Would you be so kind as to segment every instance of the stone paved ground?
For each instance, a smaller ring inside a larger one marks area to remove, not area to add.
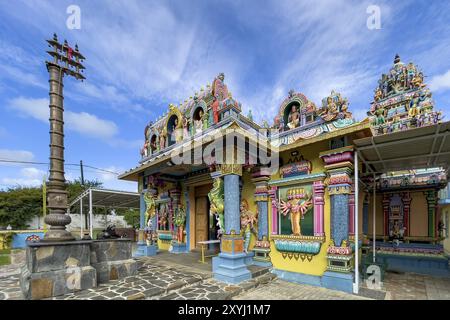
[[[200,271],[196,268],[159,261],[154,258],[140,260],[142,264],[137,275],[128,277],[121,280],[111,281],[96,288],[81,291],[63,296],[51,298],[55,300],[70,300],[75,299],[98,300],[134,300],[138,299],[157,300],[227,300],[245,290],[256,286],[260,284],[267,283],[276,276],[272,274],[266,274],[238,285],[229,285],[213,280],[210,272]]]
[[[277,279],[264,286],[243,293],[233,298],[235,300],[365,300],[369,298],[361,297],[355,295],[346,293],[339,291],[327,289],[319,287],[288,282],[280,279]]]
[[[2,266],[0,268],[0,300],[20,300],[24,298],[20,289],[19,280],[19,275],[21,266],[25,261],[24,250],[13,250],[11,254],[11,263],[13,264]]]
[[[162,256],[155,257],[139,259],[141,265],[138,275],[100,285],[96,288],[62,296],[52,299],[87,299],[91,300],[120,299],[189,299],[193,300],[206,299],[258,299],[262,300],[269,299],[308,299],[328,300],[335,299],[367,299],[363,297],[318,287],[291,283],[278,279],[274,280],[274,275],[269,273],[260,275],[256,278],[242,283],[238,286],[221,283],[213,279],[210,267],[196,263],[180,263],[172,257],[165,261]],[[387,291],[386,295],[370,296],[379,299],[445,299],[450,300],[450,279],[432,277],[408,273],[401,274],[393,273],[386,273],[383,289]],[[19,286],[19,280],[20,264],[0,267],[0,300],[9,299],[23,299]]]
[[[387,299],[396,300],[450,300],[450,278],[434,277],[410,273],[397,273],[387,272],[384,281],[384,289],[388,292]]]

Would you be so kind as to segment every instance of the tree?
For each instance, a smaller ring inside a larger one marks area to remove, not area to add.
[[[140,214],[139,210],[129,209],[124,212],[120,212],[117,214],[123,215],[124,219],[127,223],[129,225],[136,229],[137,228],[139,228],[140,224]]]
[[[6,226],[10,225],[14,229],[26,229],[31,219],[36,216],[43,216],[42,208],[43,204],[42,199],[42,187],[19,187],[10,188],[5,191],[0,191],[0,226]],[[68,200],[69,204],[72,201],[84,191],[91,187],[102,188],[102,183],[96,180],[86,180],[84,185],[84,187],[78,179],[67,183]],[[94,210],[94,214],[101,213],[96,210]]]
[[[69,181],[67,185],[68,199],[68,203],[72,202],[75,198],[79,196],[81,193],[90,188],[103,188],[103,183],[97,180],[85,180],[84,185],[82,185],[80,180],[76,179],[73,181]]]
[[[11,188],[6,191],[0,191],[0,225],[5,226],[10,225],[14,229],[23,229],[28,227],[28,222],[35,216],[42,216],[42,188],[20,187],[15,188]]]

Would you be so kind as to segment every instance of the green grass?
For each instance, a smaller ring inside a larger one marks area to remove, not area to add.
[[[7,265],[11,264],[11,260],[9,255],[0,255],[0,266],[3,265]]]
[[[1,249],[0,252],[0,266],[3,265],[7,265],[11,264],[11,256],[10,258],[11,249]]]

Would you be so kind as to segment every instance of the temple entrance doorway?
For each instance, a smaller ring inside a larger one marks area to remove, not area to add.
[[[195,190],[195,248],[200,248],[201,246],[197,243],[200,241],[217,240],[216,220],[214,216],[210,212],[210,204],[208,194],[212,188],[212,184],[208,184],[196,187]]]

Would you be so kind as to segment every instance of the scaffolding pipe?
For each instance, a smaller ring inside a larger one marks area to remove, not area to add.
[[[376,178],[374,173],[373,176],[373,240],[372,238],[373,246],[373,263],[377,262],[376,261]]]
[[[92,189],[89,189],[89,210],[90,230],[90,236],[92,240],[93,238],[93,218],[92,201]]]
[[[83,239],[83,198],[80,198],[80,239]]]
[[[354,176],[355,182],[354,186],[355,190],[355,203],[354,201],[355,207],[354,221],[355,231],[354,235],[355,247],[355,276],[354,293],[358,295],[359,289],[359,227],[358,223],[359,209],[359,183],[358,170],[359,172],[358,163],[358,150],[355,154],[354,167]]]

